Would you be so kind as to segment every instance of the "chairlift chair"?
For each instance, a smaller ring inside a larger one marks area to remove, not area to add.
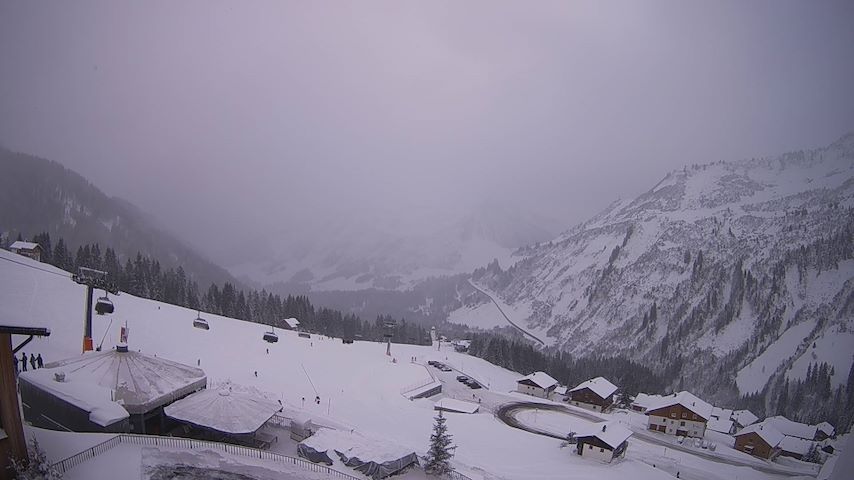
[[[98,315],[112,314],[114,311],[114,305],[110,300],[105,292],[104,296],[97,299],[95,306],[95,310]]]
[[[273,327],[270,332],[265,332],[263,336],[263,340],[269,343],[274,343],[278,342],[278,336],[275,332]]]
[[[205,330],[209,330],[211,328],[210,327],[207,321],[200,316],[200,310],[193,322],[193,327]]]

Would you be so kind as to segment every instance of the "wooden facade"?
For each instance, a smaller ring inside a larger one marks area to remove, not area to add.
[[[776,455],[778,451],[776,448],[770,445],[756,432],[751,432],[746,434],[736,436],[735,441],[735,449],[763,459],[770,459]]]
[[[575,405],[584,407],[588,406],[598,411],[604,411],[610,407],[613,403],[613,393],[606,398],[603,398],[589,388],[584,388],[580,390],[569,392],[570,402]]]
[[[629,441],[624,441],[615,449],[597,437],[591,435],[577,437],[576,450],[577,454],[583,457],[590,457],[604,462],[609,463],[614,459],[625,455]]]

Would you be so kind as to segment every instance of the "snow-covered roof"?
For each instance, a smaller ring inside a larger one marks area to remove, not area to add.
[[[435,408],[438,409],[464,413],[472,414],[478,411],[479,405],[475,403],[458,400],[450,398],[443,398],[435,403]]]
[[[711,419],[712,405],[704,401],[698,397],[687,391],[682,391],[671,395],[665,396],[656,402],[654,402],[647,407],[647,414],[653,411],[675,405],[679,404],[701,417],[707,420]]]
[[[772,426],[761,424],[754,424],[746,427],[734,435],[736,437],[742,436],[751,433],[755,433],[773,448],[777,446],[783,440],[784,435]]]
[[[818,427],[814,425],[809,425],[802,423],[793,421],[781,416],[767,417],[763,422],[764,424],[771,425],[785,435],[811,440],[814,439]]]
[[[789,436],[786,436],[780,441],[779,446],[781,450],[802,455],[807,454],[813,444],[813,442],[800,438]]]
[[[617,389],[617,387],[609,381],[603,377],[596,377],[582,383],[570,390],[570,392],[579,391],[588,388],[602,398],[606,398],[614,393]]]
[[[653,395],[642,393],[638,393],[632,402],[632,405],[646,409],[651,405],[661,401],[664,397],[660,395]]]
[[[287,318],[283,320],[290,328],[297,328],[298,325],[299,327],[300,322],[295,318]]]
[[[367,437],[356,432],[322,428],[315,433],[301,442],[307,446],[319,452],[328,452],[332,450],[340,452],[351,458],[356,457],[364,462],[372,461],[378,463],[382,463],[401,459],[415,452],[403,446],[398,442],[384,441],[371,437]]]
[[[225,385],[216,389],[205,389],[190,395],[165,407],[164,413],[173,419],[230,434],[248,434],[257,431],[277,412],[282,408],[278,403],[267,399],[256,390],[233,385]]]
[[[559,386],[555,388],[554,392],[561,395],[566,395],[568,392],[568,387],[566,386]]]
[[[731,418],[738,424],[744,427],[754,424],[758,421],[758,417],[754,414],[748,410],[738,410],[734,411]]]
[[[557,380],[556,380],[544,372],[538,371],[521,378],[516,381],[519,383],[527,381],[532,383],[539,387],[547,390],[557,385],[558,384]]]
[[[576,438],[585,437],[594,437],[598,438],[611,447],[615,449],[630,437],[633,432],[618,422],[609,421],[605,422],[596,423],[587,427],[576,433]]]
[[[442,383],[438,381],[434,381],[427,384],[407,392],[406,393],[407,397],[411,398],[419,396],[424,394],[438,387],[442,387]]]
[[[113,390],[115,399],[129,414],[138,414],[145,413],[205,387],[207,379],[203,370],[161,358],[151,357],[138,352],[110,350],[99,352],[87,352],[80,356],[47,364],[40,372],[44,371],[51,379],[56,372],[64,372],[68,383],[98,386]]]
[[[22,241],[16,241],[9,246],[9,250],[15,249],[32,250],[36,248],[36,247],[41,248],[39,244],[37,243]]]
[[[728,418],[724,418],[720,419],[712,417],[707,423],[707,428],[714,431],[728,434],[732,431],[733,421]]]
[[[826,435],[828,436],[832,436],[835,432],[835,428],[828,422],[825,421],[820,423],[816,426],[818,430],[822,432]]]
[[[56,371],[47,368],[43,368],[20,373],[19,379],[55,396],[89,413],[89,420],[98,425],[107,426],[128,418],[130,413],[112,398],[113,392],[108,388],[95,384],[67,377],[61,382],[57,381],[55,375]]]
[[[713,407],[712,409],[711,416],[716,418],[720,420],[727,420],[731,419],[733,413],[733,409],[726,409],[718,407]]]

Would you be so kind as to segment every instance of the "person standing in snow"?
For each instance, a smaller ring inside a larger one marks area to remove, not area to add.
[[[25,352],[23,352],[22,355],[21,359],[22,367],[22,372],[26,372],[27,370],[27,358]]]
[[[13,361],[15,373],[17,375],[19,372],[19,361],[17,357],[13,355]]]
[[[34,355],[32,353],[30,356],[30,363],[33,370],[35,370],[37,365],[36,364],[36,360]]]
[[[43,363],[43,359],[40,352],[36,358],[37,366],[39,369],[43,368],[44,364]]]

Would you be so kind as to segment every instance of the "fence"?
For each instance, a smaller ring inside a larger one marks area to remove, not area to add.
[[[314,472],[323,473],[329,478],[336,478],[348,480],[360,480],[359,478],[331,468],[324,465],[319,465],[300,458],[287,456],[249,447],[224,443],[206,441],[176,437],[166,437],[146,435],[121,434],[106,441],[56,463],[54,465],[61,473],[65,473],[72,468],[123,443],[134,445],[166,447],[184,449],[216,449],[234,455],[274,461],[299,467]]]

